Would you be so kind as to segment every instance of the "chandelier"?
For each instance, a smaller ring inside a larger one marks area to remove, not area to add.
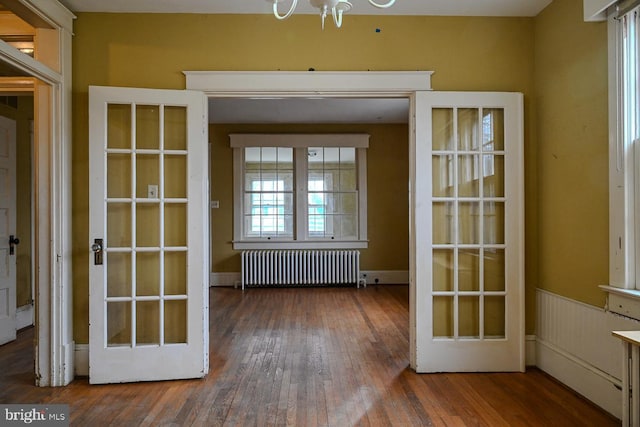
[[[335,26],[340,28],[342,24],[342,19],[343,13],[349,12],[352,8],[353,5],[347,0],[309,0],[311,5],[319,9],[322,22],[322,29],[324,29],[324,24],[326,16],[331,12]],[[273,3],[273,12],[275,17],[280,20],[286,19],[292,15],[297,5],[298,0],[293,0],[289,11],[283,15],[280,14],[278,10],[278,4],[285,0],[266,0]],[[387,8],[392,6],[395,2],[395,0],[388,0],[388,2],[384,4],[377,3],[373,0],[368,0],[370,4],[378,8]]]

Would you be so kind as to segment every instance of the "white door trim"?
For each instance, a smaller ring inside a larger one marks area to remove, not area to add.
[[[37,294],[35,372],[36,384],[40,386],[60,386],[68,384],[73,378],[74,372],[73,329],[71,277],[71,46],[73,15],[59,3],[46,0],[20,0],[20,17],[29,22],[43,22],[59,31],[59,58],[60,70],[56,71],[0,41],[0,61],[14,68],[26,76],[33,77],[40,80],[34,89],[34,105],[38,112],[35,123],[34,164],[37,179],[34,183],[36,228],[33,258],[37,264],[36,289]]]
[[[416,129],[416,123],[425,122],[416,118],[416,114],[426,114],[426,110],[421,112],[416,111],[415,99],[418,94],[431,90],[431,79],[432,71],[404,72],[262,72],[243,71],[225,72],[201,71],[184,71],[186,78],[186,89],[203,91],[208,97],[251,97],[270,96],[293,97],[310,95],[328,97],[406,97],[410,99],[409,136],[410,151],[415,145],[414,133],[423,128]],[[419,267],[415,244],[410,246],[409,260],[410,294],[409,310],[410,314],[410,362],[412,368],[416,369],[416,314],[421,312],[416,308],[420,302],[416,297],[415,269]],[[410,230],[416,229],[412,225],[416,203],[415,199],[417,179],[415,170],[409,174],[410,206]],[[409,168],[414,163],[415,153],[409,152]]]

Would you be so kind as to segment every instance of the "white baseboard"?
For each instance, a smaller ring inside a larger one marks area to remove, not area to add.
[[[210,282],[209,280],[210,287],[227,286],[235,286],[239,284],[241,280],[240,272],[224,272],[220,273],[212,272],[210,275]]]
[[[75,369],[75,376],[89,376],[89,344],[76,344],[74,353]]]
[[[545,341],[537,340],[536,365],[542,370],[555,378],[580,394],[616,417],[621,419],[622,409],[622,396],[620,388],[620,381],[603,372],[572,355]]]
[[[367,285],[384,284],[409,284],[409,272],[406,270],[361,270],[360,275],[364,277],[366,281]]]
[[[525,335],[525,366],[536,366],[536,347],[537,339],[535,335]]]
[[[409,274],[407,270],[363,270],[360,275],[365,277],[367,285],[372,285],[376,284],[376,278],[378,284],[409,284]],[[241,278],[240,272],[226,272],[218,273],[214,272],[210,274],[210,287],[227,286],[235,286],[239,285]]]
[[[18,330],[34,325],[34,304],[29,304],[24,306],[17,308],[16,313],[16,329]]]

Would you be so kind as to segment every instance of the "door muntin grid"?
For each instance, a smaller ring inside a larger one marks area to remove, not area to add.
[[[105,347],[161,346],[187,343],[187,257],[188,253],[187,230],[187,176],[187,110],[184,106],[128,104],[107,104],[107,134],[105,152],[107,176],[105,194],[106,229],[105,254],[105,292],[104,309]]]
[[[505,173],[504,108],[434,108],[432,114],[432,214],[433,218],[432,235],[433,242],[432,251],[432,337],[439,340],[506,340],[506,323],[505,250]]]

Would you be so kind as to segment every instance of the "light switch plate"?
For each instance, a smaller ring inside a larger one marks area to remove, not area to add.
[[[147,198],[154,199],[158,198],[158,185],[148,185],[148,191]]]

